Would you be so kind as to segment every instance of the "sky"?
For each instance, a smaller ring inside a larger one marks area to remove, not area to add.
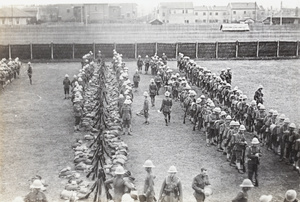
[[[72,4],[77,3],[131,3],[133,2],[138,4],[141,9],[145,10],[149,10],[155,6],[160,2],[193,2],[195,6],[200,6],[204,5],[211,6],[215,5],[218,6],[224,6],[231,2],[257,2],[257,4],[263,6],[264,8],[268,8],[279,9],[282,1],[282,6],[286,8],[291,8],[300,7],[300,0],[244,0],[190,0],[47,0],[49,1],[43,0],[21,0],[23,1],[17,0],[0,0],[0,6],[9,5],[17,5],[24,4],[22,5],[45,4],[59,4],[68,3]]]

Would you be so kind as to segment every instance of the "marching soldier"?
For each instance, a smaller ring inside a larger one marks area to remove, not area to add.
[[[170,94],[167,90],[165,93],[165,97],[167,98],[163,99],[162,104],[160,110],[160,112],[163,112],[165,119],[166,126],[168,126],[168,123],[170,123],[171,113],[172,101],[173,100],[169,98]]]
[[[145,197],[145,202],[152,202],[156,201],[155,198],[154,185],[154,181],[155,177],[152,173],[152,168],[154,168],[155,167],[152,162],[151,160],[146,160],[143,166],[145,169],[147,173],[147,175],[144,184],[143,194]],[[141,199],[140,201],[142,201]]]
[[[257,110],[256,106],[256,102],[257,101],[253,100],[250,105],[247,109],[246,118],[246,127],[247,131],[252,132],[254,131],[254,123],[256,111]]]
[[[265,142],[264,131],[263,132],[264,128],[263,129],[264,125],[264,121],[267,115],[265,111],[265,107],[264,105],[260,105],[260,106],[257,112],[256,113],[254,122],[255,126],[255,130],[257,134],[257,135],[262,143],[263,145]]]
[[[136,70],[135,74],[133,75],[133,79],[135,91],[137,91],[139,85],[140,79],[139,70]]]
[[[289,126],[290,122],[289,118],[285,118],[285,119],[282,126],[280,126],[279,131],[279,141],[280,153],[279,162],[282,162],[285,156],[284,157],[285,149],[285,135],[289,134],[288,133]]]
[[[245,147],[247,144],[244,134],[245,130],[246,130],[244,125],[240,125],[238,132],[239,133],[234,134],[233,137],[233,145],[234,143],[233,152],[233,157],[231,163],[233,160],[235,156],[236,162],[236,166],[238,170],[239,173],[244,173],[243,169],[241,167],[241,163],[244,167],[244,156],[243,152],[245,152]]]
[[[253,146],[249,146],[246,151],[246,156],[248,160],[248,177],[254,184],[254,186],[258,187],[259,183],[258,182],[258,166],[260,162],[261,161],[259,161],[262,155],[262,154],[261,150],[259,146],[259,142],[257,138],[253,138],[251,143],[252,145]],[[254,181],[253,178],[253,174],[254,176]]]
[[[157,87],[157,95],[159,95],[159,91],[161,87],[162,83],[162,78],[160,74],[160,72],[158,72],[154,79],[155,83]]]

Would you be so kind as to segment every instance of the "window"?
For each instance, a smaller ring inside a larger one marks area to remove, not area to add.
[[[203,12],[203,16],[207,15],[206,14],[206,12]]]
[[[255,11],[252,11],[252,14],[255,14]]]
[[[203,22],[206,23],[206,20],[204,18]]]
[[[218,12],[216,12],[215,14],[217,17],[218,13]]]
[[[223,19],[223,23],[226,23],[228,21],[225,19]]]
[[[163,11],[162,16],[165,16],[165,13]]]
[[[218,20],[216,18],[215,22],[218,23]]]
[[[169,23],[169,20],[167,20],[167,23]]]
[[[244,11],[244,15],[245,14],[248,12]]]
[[[162,20],[163,23],[165,23],[165,20]]]
[[[199,21],[196,19],[195,22],[196,23]]]
[[[182,13],[184,13],[184,10],[182,10]]]
[[[223,15],[227,15],[227,13],[225,12],[223,12]]]
[[[173,13],[176,14],[176,10],[174,10]]]
[[[5,18],[2,19],[2,24],[5,24]]]
[[[159,14],[159,10],[157,10],[157,14]]]
[[[171,14],[171,10],[169,10],[169,14]]]
[[[195,15],[198,15],[198,12],[195,12]]]
[[[236,11],[233,11],[233,14],[236,14]]]
[[[70,9],[67,9],[67,13],[70,13]]]
[[[189,22],[189,20],[185,20],[184,22],[188,24]]]
[[[212,12],[210,12],[210,15],[212,15]]]
[[[19,24],[19,18],[16,18],[16,24]]]
[[[127,17],[129,18],[130,17],[130,13],[127,13]]]
[[[186,10],[185,13],[188,13],[188,10]]]

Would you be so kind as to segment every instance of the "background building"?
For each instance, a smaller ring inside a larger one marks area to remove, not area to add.
[[[33,23],[36,19],[36,18],[35,14],[29,13],[12,6],[10,7],[6,7],[0,8],[0,24],[3,25],[25,25]]]

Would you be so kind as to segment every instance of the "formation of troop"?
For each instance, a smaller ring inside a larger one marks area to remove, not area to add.
[[[17,56],[14,60],[11,58],[8,59],[4,58],[0,61],[0,88],[4,89],[5,86],[10,83],[20,75],[20,71],[22,64],[18,57]]]

